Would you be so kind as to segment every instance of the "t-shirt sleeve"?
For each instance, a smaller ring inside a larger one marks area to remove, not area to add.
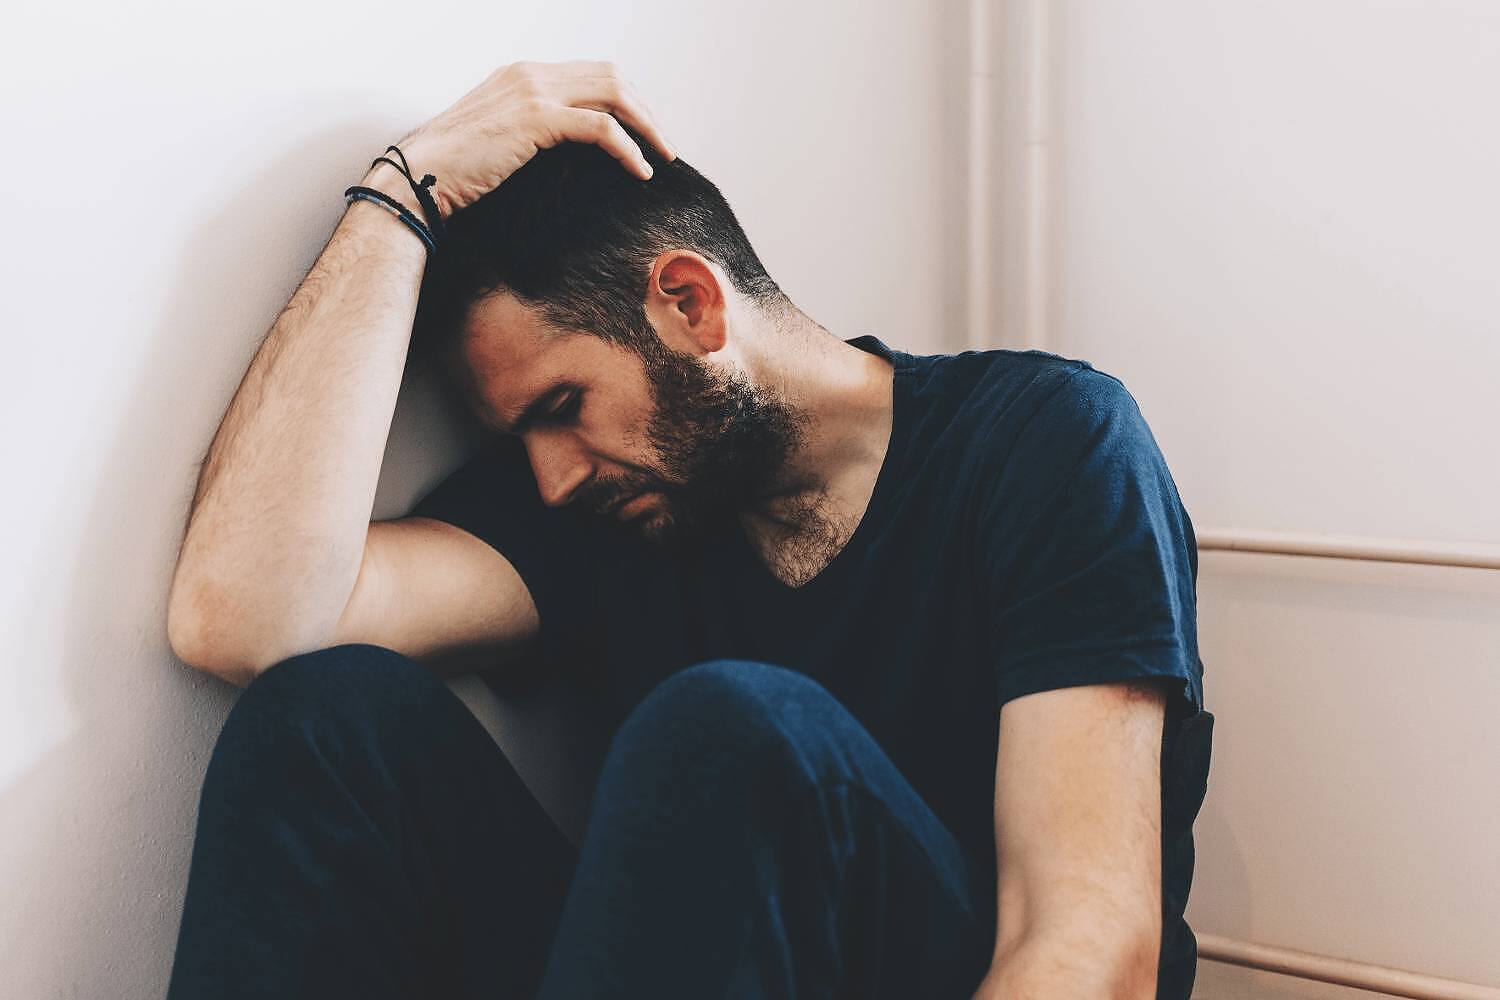
[[[541,499],[523,444],[516,437],[494,437],[427,493],[413,507],[409,516],[423,516],[453,524],[487,543],[509,561],[527,587],[538,610],[541,657],[568,667],[591,651],[587,643],[598,609],[592,527],[584,513],[568,507],[548,507]]]
[[[1042,690],[1147,677],[1174,678],[1179,712],[1202,707],[1202,667],[1197,648],[1196,605],[1197,548],[1193,530],[1165,460],[1132,395],[1117,378],[1086,365],[1060,378],[1016,434],[992,452],[1000,467],[986,478],[978,507],[978,584],[986,607],[988,660],[995,671],[997,706],[1017,697]]]

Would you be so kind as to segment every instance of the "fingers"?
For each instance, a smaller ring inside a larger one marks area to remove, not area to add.
[[[541,116],[543,129],[552,142],[541,142],[544,146],[567,140],[598,144],[639,177],[649,179],[653,173],[638,144],[620,124],[625,123],[669,160],[675,160],[678,154],[656,123],[655,117],[614,64],[607,61],[577,60],[563,63],[518,62],[499,69],[483,86],[508,95],[508,99],[528,102]]]
[[[550,64],[529,61],[513,64],[512,69],[534,79],[551,77],[559,103],[610,112],[631,126],[661,151],[668,160],[677,159],[677,153],[657,124],[652,113],[613,62],[600,60],[576,60]]]
[[[544,64],[532,63],[533,66],[549,66],[562,75],[573,76],[618,76],[618,70],[614,63],[606,60],[572,60],[553,64]]]
[[[676,159],[677,153],[656,122],[654,115],[639,97],[631,85],[615,76],[573,77],[563,84],[562,103],[577,107],[609,112],[633,128],[660,151],[669,160]]]
[[[560,139],[598,144],[644,180],[652,176],[652,169],[643,156],[639,147],[611,113],[582,108],[561,107],[552,112],[550,122]]]

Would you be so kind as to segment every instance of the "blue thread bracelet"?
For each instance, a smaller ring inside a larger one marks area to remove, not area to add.
[[[379,205],[396,216],[416,233],[426,246],[429,254],[436,252],[437,244],[427,229],[410,210],[385,193],[368,187],[356,185],[345,190],[346,203],[352,204],[353,200],[362,199]]]

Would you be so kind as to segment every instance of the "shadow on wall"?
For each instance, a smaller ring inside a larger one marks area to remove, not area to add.
[[[165,990],[184,893],[197,801],[208,756],[238,689],[181,665],[164,637],[166,600],[198,463],[259,341],[316,257],[344,209],[341,191],[363,174],[365,150],[379,150],[398,129],[360,123],[267,164],[253,183],[228,196],[185,245],[176,294],[163,305],[153,344],[144,345],[133,398],[118,414],[107,456],[81,455],[72,479],[93,497],[84,521],[39,524],[40,547],[67,582],[59,586],[61,613],[33,589],[21,620],[66,622],[66,634],[50,638],[59,663],[17,663],[16,670],[59,670],[74,719],[72,734],[0,793],[0,883],[6,896],[0,919],[0,996],[158,998]],[[412,454],[393,459],[388,446],[384,480],[401,479],[390,492],[412,494],[424,451],[454,448],[442,414],[402,415],[411,405],[404,391],[396,419]],[[291,127],[299,110],[287,107],[281,115]],[[301,178],[302,192],[288,188],[288,178]]]

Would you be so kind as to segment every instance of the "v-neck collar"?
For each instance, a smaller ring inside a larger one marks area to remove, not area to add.
[[[867,506],[853,532],[834,556],[815,576],[798,586],[788,585],[772,572],[738,520],[733,521],[728,533],[732,564],[743,571],[757,589],[788,598],[802,597],[825,590],[847,574],[849,566],[857,562],[884,514],[890,491],[904,464],[904,446],[909,417],[911,358],[907,353],[892,349],[874,335],[863,335],[844,341],[852,346],[883,357],[893,365],[891,429],[884,456]]]

